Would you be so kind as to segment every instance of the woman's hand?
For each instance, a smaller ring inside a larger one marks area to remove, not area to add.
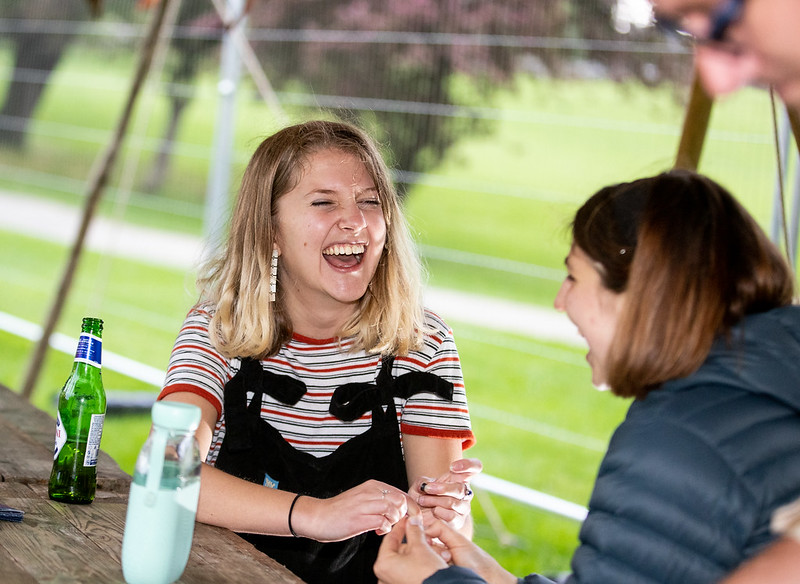
[[[447,567],[447,563],[436,549],[427,541],[422,526],[422,516],[418,512],[398,522],[390,533],[384,537],[374,567],[374,571],[379,580],[379,584],[418,584],[439,570]]]
[[[443,544],[446,550],[445,556],[452,564],[470,569],[476,573],[490,584],[516,584],[517,578],[503,568],[490,555],[460,533],[438,520],[425,529],[425,534],[428,539],[437,539]]]
[[[327,500],[302,495],[297,501],[292,513],[292,527],[299,536],[311,538],[321,542],[339,541],[373,530],[380,535],[389,533],[394,525],[408,512],[408,499],[404,492],[388,484],[374,480],[370,480]]]
[[[468,481],[482,470],[482,463],[477,459],[460,459],[451,463],[449,472],[435,479],[427,477],[422,477],[416,480],[409,490],[409,495],[423,510],[424,525],[430,525],[436,518],[444,521],[456,529],[462,529],[471,510],[471,502],[473,495]]]

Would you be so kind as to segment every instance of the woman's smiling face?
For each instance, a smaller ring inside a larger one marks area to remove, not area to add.
[[[568,275],[563,282],[554,302],[555,309],[566,313],[588,344],[587,360],[592,369],[592,383],[601,389],[607,382],[608,375],[607,364],[609,349],[615,333],[619,315],[624,302],[625,293],[618,294],[605,287],[595,264],[579,247],[573,245],[566,260]]]
[[[293,324],[297,325],[311,313],[341,314],[345,320],[354,313],[375,273],[385,245],[387,228],[381,201],[375,182],[365,166],[356,156],[340,150],[330,149],[312,154],[307,161],[298,184],[277,200],[276,245],[280,253],[278,284]]]

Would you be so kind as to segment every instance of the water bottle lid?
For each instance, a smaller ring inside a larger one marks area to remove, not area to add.
[[[201,412],[200,408],[194,405],[184,403],[169,401],[156,401],[151,409],[153,423],[158,426],[183,431],[195,431],[199,424],[201,417]]]

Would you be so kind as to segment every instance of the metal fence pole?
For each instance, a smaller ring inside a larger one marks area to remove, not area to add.
[[[242,64],[236,48],[233,36],[237,28],[246,26],[246,18],[240,18],[244,9],[244,0],[227,0],[228,11],[224,22],[233,24],[231,28],[225,30],[222,42],[220,76],[217,88],[219,97],[219,101],[212,149],[204,215],[204,234],[207,246],[207,253],[213,255],[221,246],[229,212],[228,200],[235,133],[235,102],[242,69]]]

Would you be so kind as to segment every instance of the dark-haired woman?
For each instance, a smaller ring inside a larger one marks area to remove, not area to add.
[[[675,170],[657,176],[607,187],[592,196],[577,212],[572,228],[573,242],[566,262],[568,274],[554,302],[557,309],[564,311],[587,341],[594,385],[607,386],[618,396],[635,398],[627,417],[614,433],[599,471],[568,582],[605,584],[640,583],[703,584],[716,582],[775,538],[769,529],[772,512],[800,496],[800,307],[792,305],[794,276],[779,252],[740,204],[722,186],[699,174]],[[423,531],[416,518],[399,524],[384,543],[375,568],[381,583],[518,582],[482,550],[445,526],[435,525]],[[426,541],[426,537],[442,540],[451,568]],[[549,582],[538,574],[525,577],[526,584]]]

